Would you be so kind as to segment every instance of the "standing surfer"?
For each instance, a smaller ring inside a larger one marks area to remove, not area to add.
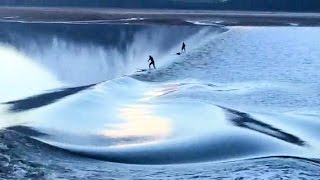
[[[184,42],[182,44],[181,53],[184,52],[186,52],[186,46]]]
[[[156,69],[155,64],[155,62],[152,56],[150,54],[148,62],[150,61],[149,65],[149,69],[151,69],[151,65],[153,65],[153,68]]]

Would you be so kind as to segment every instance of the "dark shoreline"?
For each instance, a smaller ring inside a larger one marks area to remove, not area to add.
[[[308,13],[268,12],[254,12],[226,11],[184,10],[151,10],[129,9],[105,9],[91,8],[87,9],[83,8],[50,8],[28,7],[0,7],[0,21],[3,22],[44,22],[49,23],[72,22],[76,23],[79,22],[100,23],[119,23],[142,24],[166,24],[181,25],[192,24],[191,21],[193,22],[198,21],[202,23],[214,24],[226,26],[320,26],[320,13]]]

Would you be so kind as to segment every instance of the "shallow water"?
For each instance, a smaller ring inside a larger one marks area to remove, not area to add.
[[[318,108],[320,104],[319,96],[320,40],[320,29],[315,27],[237,27],[227,28],[203,26],[170,26],[154,25],[40,24],[2,23],[0,52],[4,58],[1,68],[1,98],[0,115],[2,131],[1,136],[1,177],[6,178],[85,178],[102,179],[106,178],[153,179],[190,179],[194,178],[239,179],[271,179],[282,178],[286,179],[299,178],[316,179],[319,175],[319,141],[320,113]],[[146,67],[149,53],[155,57],[158,69],[146,72],[136,72]],[[187,53],[177,56],[182,40],[187,43]]]

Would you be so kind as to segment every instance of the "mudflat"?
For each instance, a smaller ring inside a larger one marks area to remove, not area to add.
[[[196,23],[210,24],[216,24],[230,26],[320,26],[320,13],[303,13],[281,12],[265,12],[231,11],[219,11],[197,10],[178,10],[132,9],[82,8],[56,8],[34,7],[0,7],[0,21],[7,21],[42,22],[77,22],[94,21],[102,23],[125,23],[129,21],[132,24],[154,23],[157,24],[175,24],[180,25]]]

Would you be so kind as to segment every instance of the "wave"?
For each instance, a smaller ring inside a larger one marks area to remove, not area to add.
[[[220,144],[211,143],[205,144],[206,146],[195,147],[194,149],[187,151],[182,149],[177,149],[173,152],[171,148],[166,148],[167,152],[156,152],[157,155],[154,158],[153,153],[147,151],[147,154],[143,154],[144,152],[124,152],[125,151],[120,149],[116,151],[102,151],[102,148],[96,148],[93,150],[83,148],[79,151],[61,146],[57,146],[56,144],[48,143],[42,140],[38,141],[39,137],[44,137],[48,136],[48,135],[33,129],[29,127],[21,126],[13,126],[4,131],[1,131],[1,136],[5,135],[7,139],[3,142],[6,143],[10,140],[12,145],[20,141],[28,142],[30,147],[42,146],[42,149],[45,149],[45,146],[52,148],[44,152],[49,154],[54,151],[60,150],[60,151],[91,158],[113,162],[123,163],[146,164],[170,164],[183,163],[206,162],[214,160],[217,162],[223,162],[238,161],[246,159],[261,159],[271,157],[298,157],[300,156],[277,156],[267,155],[253,156],[252,151],[253,153],[256,149],[249,152],[247,156],[239,156],[236,158],[225,158],[226,154],[230,153],[234,154],[236,153],[231,151],[227,148],[237,147],[238,149],[239,145],[228,146],[224,146],[220,147],[215,145],[222,145]],[[300,157],[300,158],[318,163],[316,159],[312,159]],[[21,144],[20,148],[25,148],[23,144]],[[248,148],[245,144],[241,148]],[[214,158],[214,156],[222,156],[219,158]],[[238,156],[244,152],[238,152]],[[203,151],[199,150],[200,148],[204,148]],[[183,148],[191,148],[189,147],[183,146]],[[225,143],[225,145],[230,145],[229,143]],[[249,143],[248,146],[254,145]],[[19,134],[14,133],[18,132]],[[202,154],[195,154],[200,153]]]
[[[283,129],[256,118],[248,113],[203,102],[191,101],[187,99],[178,100],[170,97],[171,94],[179,94],[186,87],[191,89],[199,84],[187,85],[183,83],[173,84],[164,83],[160,86],[136,80],[129,77],[124,77],[88,87],[60,90],[56,92],[48,93],[8,103],[10,113],[23,113],[23,119],[29,120],[24,123],[26,127],[10,128],[13,130],[24,133],[43,143],[83,156],[112,162],[138,164],[165,164],[188,163],[215,161],[224,161],[275,156],[298,156],[300,152],[309,153],[309,147],[315,148],[313,142],[296,133],[288,128]],[[182,112],[182,110],[192,108],[192,112]],[[44,104],[34,104],[35,100]]]
[[[155,58],[157,66],[160,67],[173,61],[178,58],[175,54],[180,50],[181,41],[185,41],[190,45],[189,50],[198,47],[201,42],[197,39],[205,39],[210,36],[218,34],[226,30],[220,28],[210,27],[180,26],[148,26],[138,25],[134,26],[118,25],[108,25],[94,24],[83,26],[68,24],[31,24],[23,25],[15,23],[5,23],[4,29],[0,30],[5,36],[1,37],[0,41],[11,45],[15,47],[35,62],[40,64],[46,68],[61,81],[73,86],[77,86],[97,83],[103,81],[134,73],[137,68],[144,68],[148,67],[147,61],[149,54]],[[25,29],[28,29],[28,34],[24,35]]]
[[[8,127],[5,131],[17,131],[32,139],[31,144],[46,144],[53,148],[79,155],[111,162],[138,164],[170,164],[204,162],[235,161],[254,158],[296,156],[303,154],[304,158],[319,157],[319,143],[315,135],[309,133],[308,128],[313,123],[307,122],[282,120],[280,115],[277,120],[271,115],[260,114],[216,102],[215,96],[226,94],[238,95],[242,93],[250,94],[267,90],[284,90],[276,86],[253,82],[234,84],[212,83],[207,78],[200,82],[187,79],[181,75],[182,71],[192,74],[184,65],[196,66],[192,63],[200,63],[198,71],[203,71],[203,66],[209,69],[208,60],[201,61],[204,52],[208,52],[215,44],[206,41],[214,39],[218,33],[226,32],[224,28],[210,27],[163,27],[159,26],[145,27],[128,27],[104,31],[102,37],[115,34],[120,36],[102,39],[91,37],[100,31],[82,30],[69,25],[70,32],[56,33],[50,30],[52,25],[23,27],[37,29],[37,35],[25,37],[16,32],[21,32],[21,26],[13,24],[10,29],[2,28],[3,32],[9,34],[1,40],[10,45],[0,46],[8,56],[18,56],[8,68],[19,65],[29,71],[1,72],[5,74],[14,74],[22,89],[18,89],[18,93],[7,91],[13,95],[2,99],[0,118],[3,127]],[[145,59],[150,53],[157,57],[157,63],[160,67],[157,72],[134,73],[137,69],[145,66]],[[177,56],[174,54],[184,39],[188,45],[188,55]],[[174,72],[175,81],[166,81],[161,74],[168,74]],[[38,87],[34,91],[25,93],[23,88],[27,89],[32,85]],[[12,88],[11,80],[5,88]],[[13,137],[13,141],[20,142],[19,139]],[[195,61],[185,61],[188,57]],[[241,96],[231,96],[237,100]],[[33,82],[35,76],[40,80]],[[68,83],[68,89],[62,83]],[[171,69],[178,64],[179,68]]]
[[[279,176],[283,176],[296,177],[294,173],[288,173],[288,169],[299,173],[299,177],[312,178],[316,179],[319,175],[318,171],[319,167],[319,159],[307,158],[296,156],[268,156],[257,158],[242,159],[231,161],[211,163],[204,163],[162,166],[156,166],[130,165],[97,161],[76,155],[55,147],[49,146],[12,130],[5,130],[0,132],[0,156],[1,170],[0,175],[4,178],[21,177],[47,179],[62,177],[73,178],[75,174],[81,173],[82,176],[90,177],[94,176],[103,178],[107,177],[118,178],[125,177],[121,175],[130,172],[137,172],[140,174],[125,175],[126,178],[134,178],[138,176],[152,177],[161,179],[171,177],[174,171],[174,177],[195,178],[211,178],[215,179],[223,176],[230,179],[241,178],[250,178],[253,176],[261,178]],[[116,171],[116,173],[110,175],[110,171]],[[99,169],[108,169],[106,171]],[[200,169],[194,167],[201,167]]]

